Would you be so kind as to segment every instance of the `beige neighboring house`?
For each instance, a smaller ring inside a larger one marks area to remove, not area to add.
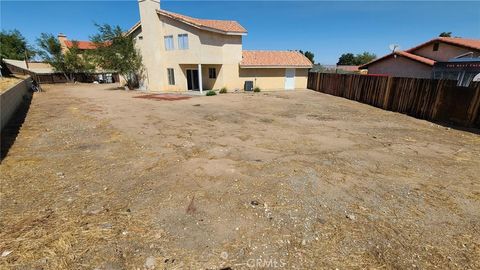
[[[141,84],[143,88],[149,91],[177,91],[219,89],[223,87],[230,89],[244,89],[245,83],[250,82],[254,86],[265,90],[274,89],[304,89],[307,85],[308,69],[312,67],[312,63],[303,55],[295,51],[244,51],[242,47],[242,38],[247,34],[247,30],[235,21],[198,19],[160,9],[160,2],[155,0],[138,0],[141,21],[131,28],[126,34],[133,36],[142,55],[144,70]]]
[[[92,50],[96,49],[96,44],[90,41],[81,41],[73,40],[75,41],[68,40],[67,36],[63,33],[59,33],[58,36],[57,36],[62,49],[63,54],[64,53],[70,48],[74,47],[75,43],[78,47],[81,53],[88,50]]]
[[[4,62],[9,65],[38,74],[50,74],[55,72],[53,68],[50,64],[42,62],[26,62],[25,60],[21,60],[3,59],[3,63]]]
[[[444,62],[466,58],[476,58],[480,57],[480,40],[476,39],[455,38],[447,37],[438,37],[405,51],[399,50],[372,61],[359,67],[359,69],[368,69],[368,74],[387,75],[397,77],[432,78],[432,72],[434,65],[438,62]]]

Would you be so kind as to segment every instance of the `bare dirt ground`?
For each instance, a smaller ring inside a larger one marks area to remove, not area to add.
[[[106,89],[103,85],[44,85],[46,92],[35,94],[29,113],[16,141],[1,165],[0,267],[7,269],[246,269],[254,268],[313,269],[416,269],[480,269],[480,136],[474,133],[457,130],[339,98],[311,91],[230,94],[173,101],[132,98],[140,93]]]

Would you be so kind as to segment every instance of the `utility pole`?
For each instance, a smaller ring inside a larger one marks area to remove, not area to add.
[[[29,69],[28,58],[28,51],[26,47],[24,48],[25,58],[25,62],[27,70]]]

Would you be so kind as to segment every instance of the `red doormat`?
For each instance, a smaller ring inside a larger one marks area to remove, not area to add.
[[[146,95],[135,96],[132,98],[140,98],[158,100],[164,100],[169,101],[184,100],[192,98],[189,96],[180,95],[170,94],[150,94]]]

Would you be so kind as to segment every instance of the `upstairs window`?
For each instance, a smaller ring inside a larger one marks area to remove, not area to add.
[[[179,34],[178,37],[178,43],[179,49],[184,50],[185,50],[189,49],[188,38],[188,34]]]
[[[173,37],[173,36],[169,35],[171,36],[166,36],[164,37],[165,45],[165,50],[169,51],[170,50],[174,50]]]
[[[168,81],[169,85],[175,85],[174,69],[172,68],[167,68],[168,77]]]
[[[216,73],[216,69],[214,68],[209,68],[209,78],[211,79],[215,79],[217,77]]]
[[[439,49],[439,43],[437,42],[433,44],[433,51],[438,51]]]

